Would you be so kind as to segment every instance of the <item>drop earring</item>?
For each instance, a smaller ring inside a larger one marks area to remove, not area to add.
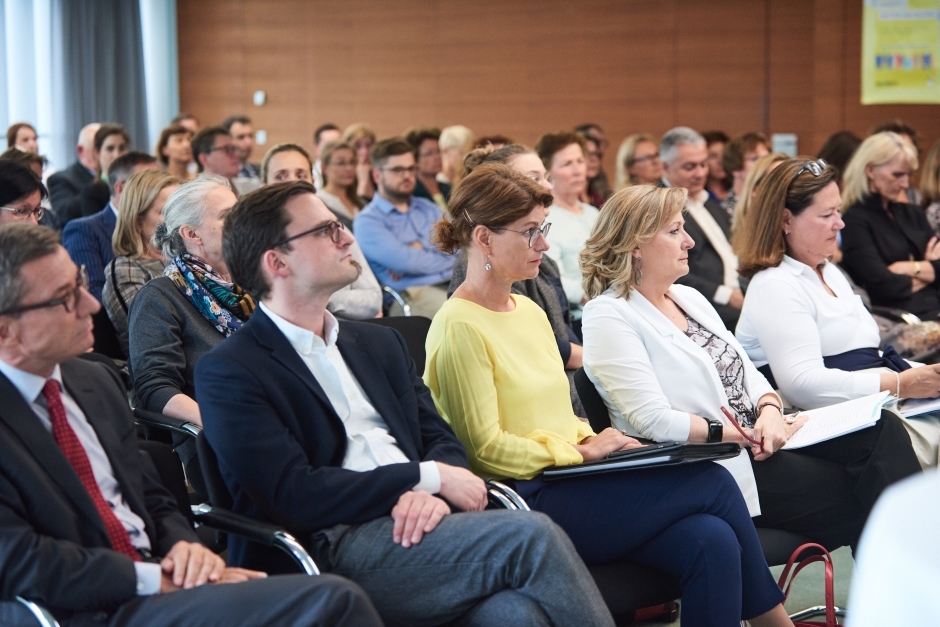
[[[490,271],[493,269],[492,268],[487,255],[485,266],[484,264],[484,268],[486,271]]]
[[[784,232],[785,236],[789,235],[789,231],[785,229],[784,228]]]
[[[634,268],[635,266],[634,275],[634,280],[635,286],[640,286],[642,282],[642,267],[643,265],[642,258],[638,257],[634,259]]]

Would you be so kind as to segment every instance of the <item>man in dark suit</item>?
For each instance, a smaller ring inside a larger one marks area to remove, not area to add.
[[[484,482],[469,472],[465,450],[436,410],[399,333],[375,324],[338,321],[325,309],[332,293],[355,280],[361,270],[349,252],[353,240],[305,181],[271,185],[244,196],[226,216],[222,248],[233,280],[261,300],[249,323],[202,358],[196,368],[196,391],[206,435],[216,453],[237,513],[284,525],[314,551],[321,567],[360,583],[388,625],[438,625],[461,619],[472,625],[613,625],[612,620],[591,578],[566,535],[542,514],[510,511],[482,511],[487,500]],[[276,571],[281,563],[273,552],[230,539],[230,562],[240,565],[262,565]]]
[[[54,173],[49,177],[48,184],[52,209],[56,216],[59,227],[64,227],[70,220],[81,216],[81,193],[83,189],[94,182],[98,163],[98,155],[94,145],[94,137],[101,124],[92,122],[81,129],[76,146],[77,161],[64,170]]]
[[[710,199],[705,188],[708,174],[706,141],[699,133],[687,127],[675,127],[663,136],[660,146],[664,182],[669,186],[686,188],[688,192],[685,217],[685,229],[696,244],[689,251],[689,273],[676,281],[695,288],[710,300],[729,330],[735,330],[744,298],[741,279],[737,273],[738,261],[729,241],[731,233],[729,216],[720,204]]]
[[[110,194],[109,202],[95,214],[74,220],[65,226],[62,236],[62,242],[76,264],[85,265],[89,276],[89,290],[100,302],[105,279],[105,268],[114,258],[112,238],[116,225],[118,208],[125,184],[132,174],[143,169],[158,167],[156,159],[151,155],[141,152],[128,152],[114,160],[110,165],[108,175]]]
[[[74,358],[92,346],[91,315],[100,307],[81,283],[81,276],[53,231],[28,223],[0,226],[0,419],[0,624],[22,624],[14,599],[19,596],[47,607],[63,624],[148,625],[312,625],[327,617],[327,624],[381,624],[357,586],[336,578],[312,578],[300,575],[267,579],[263,573],[227,567],[221,559],[202,545],[170,494],[160,483],[150,459],[138,450],[134,424],[120,380],[103,366]],[[231,586],[207,584],[240,582]]]

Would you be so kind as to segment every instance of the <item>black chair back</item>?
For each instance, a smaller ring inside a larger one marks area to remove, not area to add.
[[[404,337],[409,354],[415,363],[418,377],[422,377],[424,372],[426,357],[425,343],[431,324],[431,319],[420,316],[411,316],[409,317],[388,317],[367,320],[369,322],[392,328],[398,331]]]
[[[218,459],[205,436],[205,432],[200,432],[196,439],[196,451],[209,499],[211,505],[225,509],[231,509],[233,505],[233,500],[224,481],[218,466]]]
[[[92,316],[93,326],[94,345],[93,350],[96,353],[102,354],[114,359],[125,361],[127,357],[122,349],[118,340],[117,332],[106,312],[105,308],[101,307],[98,312]]]
[[[577,370],[574,375],[574,379],[577,392],[588,418],[590,424],[595,433],[599,433],[603,430],[611,426],[608,409],[593,383],[588,377],[583,367]]]
[[[138,440],[138,448],[147,454],[155,466],[162,485],[167,488],[176,499],[178,508],[191,523],[194,519],[185,482],[185,478],[181,462],[170,446],[162,442],[143,440]]]

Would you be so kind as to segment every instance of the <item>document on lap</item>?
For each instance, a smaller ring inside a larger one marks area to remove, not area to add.
[[[681,442],[665,442],[628,450],[613,452],[605,459],[573,465],[547,468],[543,474],[545,480],[550,481],[599,473],[623,471],[631,469],[673,465],[703,461],[714,461],[734,457],[740,454],[740,447],[735,443],[722,443],[696,444]]]
[[[880,418],[883,407],[890,402],[889,392],[884,391],[879,393],[809,411],[803,413],[808,419],[804,426],[794,433],[782,448],[786,450],[797,449],[825,441],[873,426]]]
[[[905,399],[899,405],[899,409],[902,416],[907,417],[913,417],[933,412],[940,411],[940,398],[935,399]]]

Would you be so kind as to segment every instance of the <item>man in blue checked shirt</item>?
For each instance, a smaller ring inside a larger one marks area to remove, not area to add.
[[[380,282],[404,294],[415,314],[431,318],[444,303],[456,258],[438,251],[431,242],[432,227],[443,217],[440,209],[431,201],[413,196],[417,169],[413,148],[402,138],[396,137],[377,142],[371,149],[372,173],[378,190],[373,199],[354,220],[355,235],[373,271]]]

